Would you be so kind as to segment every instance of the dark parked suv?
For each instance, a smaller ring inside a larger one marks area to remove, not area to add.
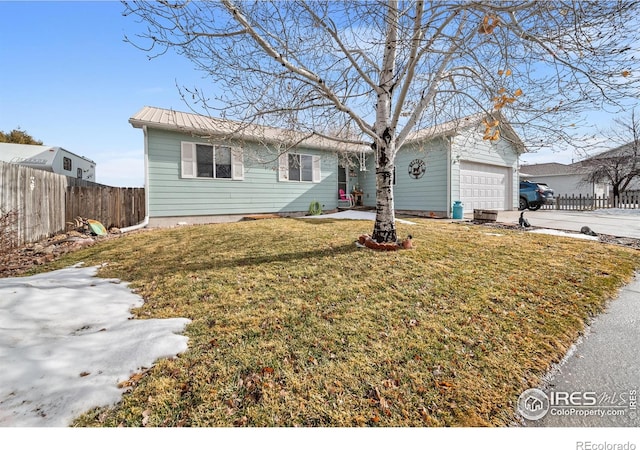
[[[538,210],[543,205],[551,205],[555,204],[554,192],[547,184],[528,181],[520,181],[520,187],[519,210],[523,210],[527,209],[534,210]]]

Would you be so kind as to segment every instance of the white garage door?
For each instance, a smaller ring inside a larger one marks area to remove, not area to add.
[[[510,168],[470,162],[465,161],[461,161],[460,170],[460,184],[461,200],[463,203],[465,212],[471,212],[475,209],[505,210],[510,208],[506,207],[510,204],[510,191],[511,189]]]

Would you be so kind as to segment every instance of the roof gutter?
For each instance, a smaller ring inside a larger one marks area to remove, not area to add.
[[[148,137],[147,126],[143,124],[142,128],[144,136],[144,163],[145,181],[144,185],[145,191],[145,211],[146,213],[143,221],[135,225],[128,227],[121,228],[120,232],[125,233],[141,229],[147,227],[149,223],[149,199],[148,166],[149,168],[148,159]]]

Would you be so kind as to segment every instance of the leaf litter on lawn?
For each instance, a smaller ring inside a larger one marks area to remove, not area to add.
[[[537,384],[551,364],[560,360],[592,316],[598,313],[640,266],[639,251],[600,243],[508,230],[489,235],[484,227],[413,218],[416,225],[398,224],[401,237],[411,232],[416,249],[380,253],[353,245],[358,235],[370,232],[371,222],[286,219],[269,220],[152,230],[99,244],[68,256],[52,266],[68,265],[81,260],[90,265],[107,262],[100,275],[125,279],[146,301],[135,313],[139,317],[189,317],[189,350],[173,361],[162,361],[148,370],[116,407],[88,412],[76,421],[77,426],[503,426],[516,423],[514,405],[520,392]]]

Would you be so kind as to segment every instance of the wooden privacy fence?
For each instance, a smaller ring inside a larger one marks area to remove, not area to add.
[[[612,196],[591,196],[579,194],[580,195],[565,195],[557,196],[555,205],[544,205],[542,209],[575,210],[590,210],[612,208],[635,209],[640,208],[640,195],[637,191],[621,193],[619,199],[615,200]]]
[[[121,228],[134,225],[142,221],[145,216],[145,196],[143,188],[119,188],[102,185],[41,170],[19,165],[0,162],[0,213],[14,211],[17,215],[17,221],[13,226],[14,245],[19,245],[38,241],[58,233],[66,231],[68,222],[79,216],[100,221],[106,228],[115,227]]]
[[[137,224],[143,220],[145,215],[145,194],[143,188],[121,188],[105,186],[69,186],[66,191],[65,210],[66,208],[65,221],[70,222],[78,216],[98,220],[108,229],[112,227],[122,228]]]

